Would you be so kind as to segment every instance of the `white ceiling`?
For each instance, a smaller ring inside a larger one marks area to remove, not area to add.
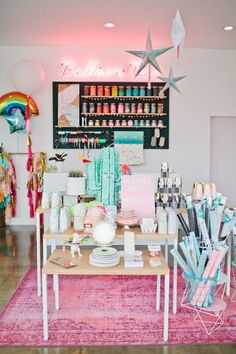
[[[87,45],[124,46],[128,49],[139,47],[143,48],[148,29],[150,29],[154,47],[159,46],[165,46],[171,44],[170,32],[172,21],[177,9],[179,9],[186,29],[186,38],[185,47],[194,48],[236,48],[236,30],[229,32],[222,31],[222,27],[229,24],[236,26],[236,0],[0,0],[0,46],[66,45]],[[107,29],[103,25],[107,20],[115,23],[116,27],[112,29]]]

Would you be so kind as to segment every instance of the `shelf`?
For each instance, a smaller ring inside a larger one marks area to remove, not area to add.
[[[56,126],[56,128],[65,129],[63,128],[76,129],[85,129],[96,128],[98,130],[102,128],[109,128],[113,129],[120,128],[128,128],[137,129],[135,128],[141,129],[146,128],[151,129],[160,128],[158,129],[167,128],[167,126],[136,126],[132,125],[134,126],[88,126],[70,127],[62,127]]]
[[[158,96],[96,96],[82,95],[81,98],[88,99],[94,99],[96,100],[101,98],[102,99],[139,99],[137,100],[144,99],[148,99],[159,100],[164,99],[167,97],[165,96],[162,97]]]
[[[81,112],[81,115],[86,116],[121,116],[119,117],[126,116],[141,116],[139,117],[145,116],[143,117],[150,116],[164,116],[167,114],[165,113],[160,114],[158,113],[85,113]]]

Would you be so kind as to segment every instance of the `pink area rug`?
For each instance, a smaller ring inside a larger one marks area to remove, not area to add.
[[[0,346],[65,346],[88,345],[140,345],[163,344],[163,312],[155,312],[155,297],[156,281],[155,277],[141,276],[76,276],[66,277],[60,276],[60,310],[54,310],[54,299],[52,287],[52,279],[49,277],[49,341],[45,342],[43,338],[42,303],[42,298],[37,298],[36,283],[36,269],[30,268],[0,317]],[[180,307],[177,316],[170,312],[169,331],[169,344],[192,344],[236,342],[236,305],[227,300],[228,307],[225,316],[225,325],[209,337],[193,320],[193,313]],[[180,300],[184,284],[180,274],[178,288]],[[163,301],[161,305],[163,311]]]

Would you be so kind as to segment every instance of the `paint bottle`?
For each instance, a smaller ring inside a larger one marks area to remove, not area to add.
[[[99,96],[103,96],[103,92],[104,94],[103,90],[103,86],[101,85],[100,84],[97,88],[97,95]]]
[[[110,113],[116,113],[116,104],[115,103],[111,103],[110,106]]]
[[[124,96],[124,86],[119,86],[118,96],[119,95],[120,96]]]
[[[94,85],[90,86],[90,96],[96,96],[96,87],[97,86]]]
[[[118,106],[118,113],[124,113],[124,103],[119,103]]]
[[[143,104],[142,103],[138,103],[137,108],[137,113],[141,114],[142,112],[143,114]]]
[[[89,105],[89,113],[95,113],[95,104],[92,102],[90,102]]]
[[[149,102],[145,102],[144,107],[144,113],[150,113],[150,106]]]
[[[103,106],[103,113],[109,113],[109,104],[108,103],[104,103]]]
[[[96,112],[97,113],[102,113],[102,104],[101,103],[97,103]]]
[[[136,103],[131,103],[131,113],[136,113],[137,112],[136,109]]]
[[[104,88],[104,95],[106,96],[110,96],[110,86],[106,85]]]
[[[88,111],[88,107],[86,102],[83,102],[82,107],[82,113],[87,113]]]
[[[89,85],[85,85],[84,88],[84,94],[85,96],[89,96],[90,94],[90,86]]]
[[[132,90],[131,86],[126,86],[126,96],[132,96]]]
[[[132,91],[133,96],[138,96],[139,94],[139,87],[137,86],[133,86],[133,93]]]
[[[118,96],[118,86],[112,86],[112,96]]]
[[[140,96],[145,96],[146,95],[146,91],[145,86],[140,86]]]
[[[130,113],[130,103],[125,103],[125,113]]]

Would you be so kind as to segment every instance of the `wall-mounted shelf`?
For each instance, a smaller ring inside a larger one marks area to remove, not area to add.
[[[101,148],[110,145],[113,141],[115,131],[134,131],[138,130],[144,132],[144,149],[169,149],[169,90],[165,91],[165,95],[159,93],[163,87],[163,83],[153,83],[151,90],[147,90],[147,83],[127,82],[53,82],[53,148],[72,149],[76,148],[77,135],[82,141],[78,146],[83,149],[83,140],[92,139],[99,137],[103,143],[97,144],[96,148]],[[160,136],[157,140],[156,146],[151,145],[151,140],[157,128],[161,129]],[[114,88],[118,90],[116,95],[100,94],[107,89],[113,93]],[[164,145],[159,146],[158,140],[164,137]],[[123,88],[123,94],[118,94],[120,87]],[[124,95],[129,87],[129,95]],[[128,120],[133,122],[133,125],[128,125]],[[137,113],[141,109],[144,113]],[[127,125],[122,125],[125,121]],[[73,143],[73,135],[75,138]]]

